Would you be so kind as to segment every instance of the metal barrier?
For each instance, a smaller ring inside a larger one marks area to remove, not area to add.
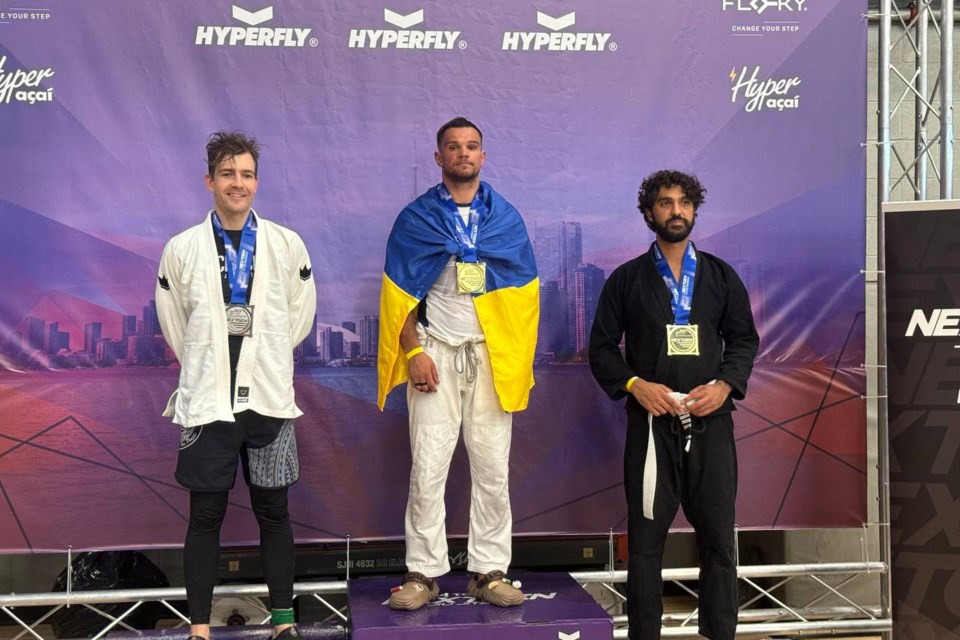
[[[877,603],[858,603],[842,591],[858,579],[877,579],[888,571],[887,565],[881,562],[840,563],[745,566],[738,567],[738,578],[754,595],[741,605],[737,635],[817,636],[841,633],[883,633],[892,630],[892,619],[883,616]],[[97,640],[117,628],[132,630],[123,620],[145,602],[159,602],[171,611],[172,617],[179,620],[178,626],[186,626],[190,623],[171,602],[186,599],[185,589],[181,588],[0,595],[0,610],[22,630],[10,640],[25,638],[49,640],[38,632],[51,616],[64,607],[81,606],[89,608],[104,617],[104,629],[93,638]],[[591,571],[570,573],[581,585],[599,585],[604,593],[612,595],[614,602],[606,607],[613,616],[615,624],[614,638],[627,638],[626,617],[619,612],[625,598],[614,585],[626,582],[626,571]],[[328,601],[327,596],[346,594],[346,581],[296,583],[295,594],[299,597],[311,597],[323,604],[337,621],[348,622],[348,612]],[[697,638],[697,613],[696,609],[688,612],[664,614],[662,637],[667,638]],[[217,586],[214,591],[214,600],[225,598],[257,599],[268,596],[266,584]],[[782,594],[783,587],[792,581],[802,581],[816,586],[820,594],[799,605],[787,605]],[[688,583],[697,581],[699,570],[695,568],[664,569],[663,580],[676,585],[695,598],[696,592]],[[17,616],[16,607],[49,606],[53,608],[30,625]],[[107,614],[95,606],[106,604],[130,603],[130,607],[118,616]],[[764,598],[775,604],[775,608],[750,608]],[[829,597],[842,603],[835,606],[816,606]],[[760,586],[758,579],[777,579],[773,586]],[[269,621],[269,612],[264,608],[263,624]]]
[[[839,633],[883,633],[892,630],[892,619],[883,616],[878,603],[858,603],[842,591],[859,579],[876,579],[887,573],[887,564],[880,562],[851,562],[844,563],[764,565],[738,567],[738,578],[754,595],[741,605],[738,617],[737,637],[765,635],[814,637],[818,635],[833,636]],[[680,613],[668,613],[663,616],[662,638],[699,638],[697,631],[697,610]],[[582,584],[600,584],[622,604],[626,598],[612,585],[626,581],[626,571],[595,571],[570,574]],[[788,583],[798,581],[814,585],[819,594],[800,605],[788,605],[779,593]],[[687,583],[696,581],[700,572],[696,567],[663,570],[663,582],[673,583],[694,598],[697,594]],[[614,615],[614,638],[628,638],[625,615]],[[764,598],[776,604],[777,608],[749,608]],[[829,597],[843,603],[837,606],[821,607],[815,606]],[[778,579],[773,586],[763,587],[757,581],[762,578]],[[838,580],[832,585],[829,580]]]

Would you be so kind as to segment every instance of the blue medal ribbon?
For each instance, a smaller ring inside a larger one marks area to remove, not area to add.
[[[466,229],[457,206],[445,185],[441,183],[438,190],[440,200],[446,210],[452,212],[456,232],[455,237],[462,249],[464,262],[478,262],[477,241],[480,220],[486,213],[486,208],[480,197],[480,190],[478,189],[470,206],[470,212]]]
[[[212,216],[213,225],[224,244],[224,256],[227,276],[231,291],[231,304],[246,304],[247,300],[256,242],[257,224],[254,214],[251,210],[242,230],[239,251],[235,247],[215,211]]]
[[[656,267],[671,294],[671,307],[674,317],[674,325],[685,325],[689,324],[694,288],[697,260],[694,243],[689,241],[682,260],[680,284],[676,281],[668,263],[659,248],[655,241],[652,246]]]

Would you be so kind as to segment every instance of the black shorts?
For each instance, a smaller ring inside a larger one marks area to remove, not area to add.
[[[249,410],[235,414],[236,422],[216,422],[192,428],[181,428],[181,439],[175,478],[178,483],[188,489],[204,491],[222,491],[231,489],[235,483],[237,460],[242,462],[245,482],[249,485],[268,489],[288,487],[299,479],[299,466],[293,420],[264,416]]]

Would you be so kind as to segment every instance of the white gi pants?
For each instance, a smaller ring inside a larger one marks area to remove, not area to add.
[[[459,437],[461,424],[471,470],[471,501],[468,546],[468,571],[482,574],[496,570],[507,571],[511,560],[512,517],[509,494],[509,457],[512,429],[512,414],[502,410],[494,388],[488,353],[485,343],[465,343],[456,348],[420,331],[424,351],[434,360],[439,374],[438,390],[433,393],[419,392],[409,383],[407,391],[412,459],[410,486],[405,521],[407,570],[421,573],[428,577],[437,577],[450,571],[445,526],[445,486],[452,457]]]

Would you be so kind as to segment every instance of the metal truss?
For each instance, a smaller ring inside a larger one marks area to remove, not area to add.
[[[174,627],[189,627],[189,619],[171,603],[186,600],[185,588],[163,588],[159,589],[140,589],[0,595],[0,609],[10,620],[22,629],[18,634],[11,636],[10,640],[20,640],[24,638],[38,640],[53,640],[53,636],[44,636],[40,633],[49,623],[49,619],[61,609],[79,606],[87,608],[104,618],[104,627],[90,640],[98,640],[114,630],[137,631],[124,620],[144,603],[156,602],[164,606],[179,623]],[[348,617],[344,607],[338,607],[329,601],[328,596],[346,593],[346,581],[297,583],[294,587],[295,596],[314,598],[330,611],[327,621],[347,623]],[[268,597],[267,585],[263,584],[250,585],[223,585],[214,588],[214,602],[226,598],[241,599],[252,608],[262,612],[263,616],[256,624],[267,624],[270,620],[270,612],[259,599]],[[52,607],[45,614],[30,624],[21,619],[15,611],[20,607]],[[120,615],[112,615],[96,605],[130,604]]]
[[[911,0],[881,0],[879,18],[878,41],[878,155],[876,241],[876,271],[867,281],[868,291],[876,291],[877,362],[876,369],[877,450],[880,560],[889,563],[891,555],[890,469],[886,338],[885,241],[883,203],[890,201],[893,190],[905,180],[910,184],[915,201],[931,198],[952,199],[954,174],[953,157],[954,134],[953,130],[954,0],[941,0],[939,14],[932,8],[932,0]],[[891,138],[891,120],[912,101],[914,112],[914,139],[910,145],[896,145]],[[883,619],[891,618],[893,595],[889,571],[880,578],[880,604]],[[931,82],[929,46],[931,28],[939,40],[939,71]],[[928,195],[929,169],[933,170],[934,182],[939,182],[939,194]],[[912,50],[912,69],[906,61],[911,55],[902,55],[898,63],[896,53]],[[884,640],[892,639],[892,628],[882,633]],[[892,173],[892,158],[897,160],[897,171]],[[935,159],[933,151],[938,145],[939,157]],[[937,128],[931,136],[929,130],[934,124]]]
[[[888,572],[886,564],[879,562],[839,563],[744,566],[738,567],[738,579],[753,595],[741,605],[737,635],[743,637],[770,634],[780,636],[866,632],[889,632],[893,622],[873,603],[859,603],[844,593],[844,589],[863,579],[873,579]],[[41,635],[51,616],[65,607],[84,606],[104,617],[104,627],[92,640],[98,640],[116,629],[134,630],[123,621],[139,607],[148,602],[157,602],[166,607],[182,628],[189,625],[187,618],[171,603],[186,599],[184,588],[153,589],[0,595],[0,610],[22,630],[10,639],[52,640]],[[614,604],[607,607],[614,618],[614,638],[627,638],[626,616],[620,612],[625,598],[615,585],[626,581],[626,571],[571,572],[572,577],[583,585],[596,584],[614,597]],[[346,581],[296,583],[295,595],[317,599],[330,611],[327,621],[349,624],[348,611],[329,602],[328,596],[346,594]],[[241,598],[263,612],[262,624],[269,622],[269,613],[259,600],[268,595],[266,585],[219,585],[214,591],[214,599]],[[695,609],[690,612],[665,614],[662,637],[667,638],[697,638],[697,613]],[[697,580],[699,571],[696,567],[663,570],[663,581],[677,585],[692,596],[697,596],[692,584]],[[783,590],[787,584],[799,581],[817,586],[817,595],[799,605],[787,605]],[[30,625],[17,615],[17,608],[30,606],[52,607],[49,611]],[[97,605],[130,604],[121,614],[112,616]]]
[[[892,618],[884,615],[876,603],[858,603],[843,591],[861,580],[870,580],[887,573],[887,564],[880,562],[851,562],[845,563],[801,564],[742,566],[738,568],[738,580],[750,596],[739,608],[737,637],[752,637],[770,635],[781,637],[889,632],[892,628]],[[570,574],[582,584],[598,583],[618,601],[609,609],[614,609],[614,638],[628,638],[627,618],[618,613],[626,598],[614,585],[626,581],[626,571],[597,571]],[[663,614],[662,638],[701,638],[697,632],[697,609],[685,612]],[[699,576],[697,567],[663,570],[664,582],[671,583],[695,598],[697,593],[690,583],[696,582]],[[800,605],[788,605],[782,591],[792,582],[815,587],[816,595]],[[820,604],[825,600],[834,600],[829,606]]]
[[[939,13],[934,10],[932,0],[881,0],[879,17],[878,140],[879,162],[878,203],[890,200],[890,194],[904,181],[909,182],[915,200],[928,199],[929,170],[933,172],[934,182],[939,184],[939,199],[952,198],[953,180],[953,54],[954,0],[941,0]],[[914,138],[912,142],[896,142],[891,139],[891,122],[908,105],[914,109]],[[939,42],[939,69],[931,79],[930,71],[931,57],[929,43],[934,34]]]

